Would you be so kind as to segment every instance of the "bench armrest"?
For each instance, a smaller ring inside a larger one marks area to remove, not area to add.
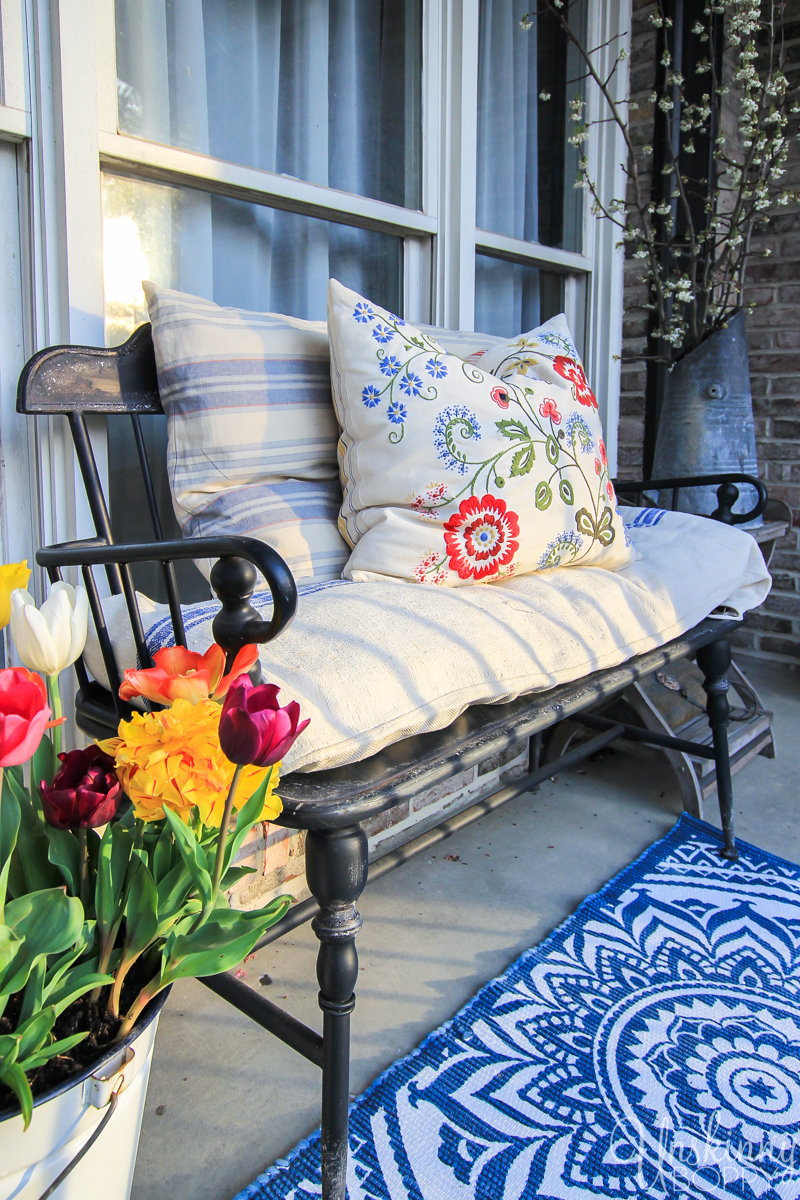
[[[762,481],[747,473],[722,473],[716,474],[655,480],[613,480],[615,490],[619,495],[634,494],[640,503],[644,491],[672,490],[672,511],[677,509],[680,490],[691,487],[719,485],[717,489],[718,507],[710,516],[714,519],[726,524],[737,525],[747,523],[762,515],[768,501],[768,490]],[[739,498],[739,483],[747,483],[757,490],[758,499],[754,507],[746,513],[733,513],[732,509]]]
[[[292,574],[281,556],[272,548],[256,539],[240,536],[213,537],[131,544],[111,544],[100,538],[58,544],[41,549],[36,554],[37,563],[48,570],[51,580],[59,579],[63,568],[76,567],[81,569],[112,693],[116,697],[120,680],[91,567],[115,564],[121,567],[122,586],[140,665],[145,667],[151,664],[139,608],[128,567],[134,562],[171,562],[181,559],[218,558],[211,572],[211,585],[222,606],[212,624],[214,639],[226,651],[228,667],[242,646],[251,643],[265,643],[277,636],[291,623],[297,608],[297,590]],[[273,612],[270,621],[263,620],[250,602],[257,578],[257,570],[261,572],[272,596]],[[176,644],[186,645],[182,614],[176,599],[169,604]],[[76,667],[82,689],[89,682],[83,663]]]

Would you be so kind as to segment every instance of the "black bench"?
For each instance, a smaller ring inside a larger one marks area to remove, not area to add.
[[[365,760],[332,770],[285,776],[281,786],[283,809],[278,824],[306,831],[306,878],[312,898],[296,905],[258,944],[272,942],[309,918],[320,944],[317,965],[323,1023],[322,1037],[227,973],[201,982],[322,1068],[322,1166],[324,1200],[345,1200],[349,1078],[349,1023],[358,968],[354,941],[362,923],[355,905],[366,883],[497,806],[623,737],[714,759],[724,841],[722,857],[735,861],[727,701],[730,635],[742,622],[706,619],[689,632],[658,649],[545,693],[534,693],[506,704],[474,705],[446,729],[406,739]],[[63,414],[69,422],[97,537],[38,550],[36,560],[56,581],[64,568],[79,568],[85,583],[111,690],[90,679],[82,659],[77,662],[76,723],[90,737],[108,737],[132,711],[117,695],[119,678],[92,569],[103,565],[112,594],[124,594],[140,666],[152,665],[133,586],[132,564],[160,563],[176,642],[186,645],[174,564],[182,559],[217,558],[210,581],[222,607],[213,624],[214,636],[230,658],[246,643],[271,641],[290,623],[296,611],[297,593],[291,573],[276,551],[251,538],[229,536],[179,541],[164,538],[141,425],[142,415],[162,415],[150,327],[144,324],[124,345],[111,349],[56,347],[41,351],[26,364],[18,384],[17,411],[24,414]],[[530,771],[523,779],[369,865],[364,821],[483,760],[490,751],[530,745]],[[590,711],[638,679],[682,657],[695,657],[704,677],[713,748],[610,720]],[[127,415],[131,422],[153,528],[154,542],[134,545],[116,544],[86,425],[86,414]],[[768,500],[763,483],[743,473],[660,481],[615,481],[617,493],[640,503],[646,491],[670,492],[673,510],[683,487],[718,484],[716,520],[738,525],[762,513]],[[556,760],[541,763],[542,733],[569,716],[595,735]],[[274,603],[272,620],[264,621],[250,604],[258,568],[267,581]],[[747,514],[733,514],[741,483],[751,484],[759,494],[755,507]]]

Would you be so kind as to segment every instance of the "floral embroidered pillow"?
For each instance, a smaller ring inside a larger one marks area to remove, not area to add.
[[[471,362],[446,353],[435,339],[333,280],[329,281],[328,312],[333,397],[341,427],[339,458],[344,497],[338,528],[354,549],[342,574],[354,580],[399,579],[452,586],[495,580],[559,565],[594,565],[616,570],[633,561],[634,553],[619,516],[604,460],[602,432],[597,412],[571,379],[558,375],[560,385],[518,374],[501,380]],[[486,350],[495,358],[505,345]]]
[[[581,360],[571,335],[564,313],[520,336],[474,351],[466,360],[479,366],[483,370],[506,380],[518,374],[549,383],[560,390],[566,386],[572,388],[575,399],[586,408],[598,411],[597,401],[588,383]]]

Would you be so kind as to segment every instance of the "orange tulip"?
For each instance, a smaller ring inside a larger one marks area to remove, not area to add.
[[[250,670],[259,655],[257,645],[246,645],[237,653],[229,674],[223,675],[225,667],[225,653],[219,645],[213,644],[203,656],[179,646],[165,648],[154,653],[154,668],[139,670],[126,670],[119,694],[123,700],[129,701],[135,697],[142,697],[151,701],[167,705],[178,699],[184,699],[195,705],[209,699],[220,700],[226,695],[232,683],[240,676]]]

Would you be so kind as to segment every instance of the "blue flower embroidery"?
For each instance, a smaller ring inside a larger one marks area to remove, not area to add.
[[[378,323],[372,331],[372,336],[380,343],[387,343],[394,337],[394,331],[388,326]]]
[[[566,439],[574,448],[579,446],[581,452],[587,454],[591,452],[594,446],[594,440],[588,425],[584,418],[577,413],[573,413],[567,419],[565,426]]]
[[[362,402],[369,408],[373,408],[380,402],[381,394],[379,390],[373,385],[367,385],[362,392]]]
[[[399,400],[392,400],[389,405],[387,414],[390,421],[396,424],[402,424],[405,420],[407,416],[407,410],[404,404]]]
[[[418,396],[424,383],[420,377],[412,372],[407,372],[400,380],[400,389],[409,396]]]
[[[375,315],[370,305],[365,302],[359,302],[355,307],[353,315],[356,320],[361,323],[365,323],[375,319]]]
[[[475,414],[463,405],[455,405],[442,410],[438,415],[434,424],[434,443],[439,452],[438,456],[448,469],[454,470],[463,476],[468,470],[467,456],[456,441],[456,434],[462,440],[481,439],[480,425]]]
[[[564,531],[549,543],[541,557],[538,564],[540,569],[546,569],[569,563],[575,559],[582,545],[582,536],[574,531]]]
[[[430,358],[425,365],[427,372],[435,379],[443,379],[447,374],[447,366],[436,358]]]
[[[400,318],[393,313],[389,313],[388,315],[390,319],[394,324],[396,328],[400,328],[405,326],[405,322]]]
[[[390,377],[394,376],[401,370],[403,365],[400,359],[393,355],[388,355],[380,363],[380,369],[383,374]]]

